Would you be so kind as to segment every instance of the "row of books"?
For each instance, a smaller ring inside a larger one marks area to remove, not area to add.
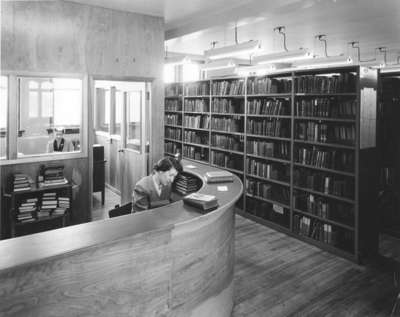
[[[184,103],[184,107],[185,111],[192,112],[208,112],[209,110],[209,104],[207,99],[185,99]]]
[[[209,86],[209,82],[198,82],[200,83],[196,83],[186,84],[184,87],[184,92],[185,96],[200,96],[209,95],[209,90],[210,92]]]
[[[338,75],[307,75],[296,77],[294,80],[295,93],[342,93],[355,92],[356,86],[356,78],[355,74],[349,72],[345,72]]]
[[[215,165],[217,165],[221,167],[234,169],[238,170],[242,170],[243,168],[243,161],[242,157],[222,152],[217,152],[213,150],[211,152],[211,163]]]
[[[285,182],[290,182],[290,164],[272,163],[254,159],[246,159],[246,168],[247,172],[251,175],[262,177],[267,179],[271,179],[278,180]]]
[[[321,218],[333,220],[350,226],[354,226],[354,205],[343,202],[336,201],[312,194],[301,194],[295,190],[293,198],[293,208],[315,215]]]
[[[271,200],[275,201],[282,204],[289,205],[290,203],[290,191],[288,187],[270,183],[267,183],[259,180],[247,179],[246,177],[245,184],[247,194],[254,196]]]
[[[314,219],[296,214],[293,217],[293,232],[300,235],[308,237],[321,242],[335,246],[336,242],[337,232],[332,229],[332,225],[326,224]]]
[[[256,77],[258,78],[249,78],[247,81],[247,95],[256,94],[263,94],[286,93],[290,93],[292,88],[292,79],[283,79],[285,78],[280,79],[265,77],[260,77],[262,78]]]
[[[182,88],[181,84],[177,83],[172,84],[166,85],[165,90],[165,96],[168,97],[172,97],[182,95]]]
[[[26,174],[21,173],[17,173],[13,175],[12,182],[12,188],[14,192],[29,190],[31,189],[31,183],[33,183],[33,182],[30,177]]]
[[[181,125],[181,115],[177,114],[166,114],[165,117],[165,124],[176,125]]]
[[[182,107],[181,106],[181,102],[180,100],[172,99],[167,99],[165,102],[165,110],[168,111],[181,111]]]
[[[248,119],[247,124],[247,133],[252,134],[264,136],[282,137],[286,138],[290,138],[290,121],[283,119],[274,118],[262,119]]]
[[[204,161],[208,161],[208,149],[191,146],[188,146],[184,145],[183,148],[183,155],[188,158],[196,160]]]
[[[244,95],[245,92],[244,81],[243,79],[237,79],[239,80],[221,81],[214,81],[212,84],[212,90],[211,88],[212,95]]]
[[[285,141],[268,141],[256,140],[248,139],[247,144],[247,153],[259,156],[289,160],[290,158],[290,143]]]
[[[337,125],[325,123],[319,123],[311,121],[306,122],[297,122],[295,125],[295,137],[300,140],[325,143],[336,143],[351,146],[355,144],[356,134],[356,129],[354,124],[348,125]]]
[[[243,114],[244,112],[244,100],[228,99],[223,98],[219,98],[217,99],[213,99],[212,102],[212,111],[218,113],[232,113]]]
[[[207,115],[185,115],[184,118],[184,125],[185,127],[196,128],[208,129],[209,127],[210,121],[210,117]]]
[[[228,135],[212,134],[211,137],[211,143],[213,147],[218,147],[229,150],[238,151],[243,151],[243,141],[241,141],[239,137],[235,136]]]
[[[176,153],[181,152],[181,146],[179,144],[172,142],[166,141],[164,145],[164,148],[165,152],[170,153]]]
[[[300,147],[296,149],[295,162],[299,163],[313,166],[317,167],[350,172],[353,172],[355,167],[355,159],[353,151],[348,151],[333,149],[322,149],[318,147],[313,146],[312,148],[308,147]]]
[[[184,133],[184,142],[196,143],[204,145],[208,145],[209,143],[209,137],[207,132],[205,133],[200,132],[196,131],[189,131],[185,130]]]
[[[252,99],[247,102],[247,114],[268,115],[290,115],[290,104],[289,100],[285,99]]]
[[[166,127],[165,130],[165,137],[168,138],[177,140],[181,140],[182,138],[182,131],[181,129]]]
[[[357,111],[357,99],[339,99],[332,97],[322,97],[324,98],[297,99],[295,103],[295,116],[314,117],[322,117],[351,119],[355,119]]]
[[[227,117],[213,117],[211,121],[211,128],[215,130],[225,131],[230,132],[242,132],[243,130],[244,123],[242,117],[237,118]]]
[[[314,190],[324,194],[332,195],[340,197],[346,197],[350,199],[354,199],[354,180],[350,177],[343,176],[339,175],[331,175],[324,172],[315,171],[301,168],[296,168],[293,173],[293,177],[294,185],[301,188],[306,188]]]
[[[259,218],[265,219],[272,222],[276,223],[284,227],[289,228],[290,224],[290,214],[288,209],[283,207],[278,204],[274,204],[255,199],[248,197],[246,207],[246,212]]]

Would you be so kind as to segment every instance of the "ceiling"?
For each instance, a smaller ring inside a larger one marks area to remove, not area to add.
[[[347,43],[353,41],[359,41],[361,52],[361,59],[366,59],[374,56],[375,48],[383,46],[388,48],[388,61],[396,60],[400,53],[400,0],[240,0],[132,0],[73,0],[77,2],[120,10],[165,17],[165,35],[168,51],[202,54],[204,50],[209,49],[212,41],[218,41],[216,48],[236,43],[234,29],[237,24],[237,37],[239,42],[245,42],[252,39],[261,41],[262,49],[268,52],[275,52],[283,50],[282,36],[272,30],[277,26],[285,26],[288,49],[306,48],[311,50],[318,55],[323,55],[323,44],[314,38],[318,34],[326,34],[328,55],[348,54],[355,51]]]

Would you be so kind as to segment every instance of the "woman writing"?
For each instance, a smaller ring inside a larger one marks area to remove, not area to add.
[[[169,204],[171,201],[171,188],[176,176],[182,171],[182,167],[179,161],[174,158],[163,158],[155,164],[152,175],[143,177],[141,180],[137,182],[133,191],[133,195],[132,212],[144,210]]]

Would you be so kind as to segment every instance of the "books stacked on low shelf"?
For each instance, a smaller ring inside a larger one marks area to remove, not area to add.
[[[214,183],[229,182],[233,182],[233,174],[227,171],[213,171],[209,172],[206,172],[205,176],[204,176],[207,183]]]
[[[40,211],[44,213],[47,213],[51,214],[52,210],[58,207],[58,205],[57,196],[55,192],[50,192],[46,193],[43,193],[42,198]]]
[[[197,178],[188,174],[183,173],[178,175],[174,184],[174,187],[175,191],[179,193],[179,194],[186,195],[193,192],[198,190],[198,183]]]
[[[58,207],[60,208],[69,209],[70,207],[70,201],[69,197],[58,197]]]
[[[64,166],[62,165],[59,165],[55,166],[51,166],[44,168],[43,175],[43,181],[44,182],[40,183],[40,186],[51,186],[67,184],[69,182],[65,179],[64,174]]]
[[[191,193],[183,198],[183,202],[188,205],[196,207],[205,212],[205,211],[209,211],[217,208],[218,206],[218,201],[215,195],[209,195],[198,193]]]
[[[38,199],[36,198],[28,198],[21,202],[18,208],[18,212],[16,216],[17,221],[20,222],[30,222],[35,220],[35,214],[37,210],[37,205]]]
[[[25,174],[22,174],[18,173],[13,175],[13,190],[14,192],[21,191],[30,190],[31,188],[31,182],[29,177]]]

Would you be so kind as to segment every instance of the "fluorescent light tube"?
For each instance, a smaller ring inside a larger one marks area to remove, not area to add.
[[[311,68],[320,67],[339,66],[343,66],[348,65],[353,63],[352,59],[350,57],[342,56],[336,56],[334,57],[323,57],[315,58],[293,62],[293,66],[300,68]]]
[[[257,41],[251,40],[251,41],[223,47],[219,48],[215,48],[208,50],[204,51],[204,54],[207,58],[212,59],[218,59],[222,58],[239,56],[241,55],[254,53],[258,48],[259,44],[259,41]]]
[[[380,70],[382,74],[383,73],[389,73],[400,72],[400,64],[396,64],[392,65],[387,65]]]
[[[267,54],[256,56],[253,58],[253,62],[260,65],[264,64],[268,64],[282,62],[289,62],[299,60],[307,59],[311,59],[312,58],[312,54],[307,51],[303,49],[298,49],[300,50],[291,51],[287,51],[276,53]]]
[[[191,54],[174,52],[167,52],[167,55],[164,60],[164,64],[174,65],[178,65],[192,63],[204,63],[205,59],[206,58],[202,55]]]
[[[203,65],[201,69],[204,70],[210,70],[221,69],[239,66],[240,65],[249,65],[249,61],[240,59],[236,59],[233,58],[229,59],[223,59],[212,61]]]

